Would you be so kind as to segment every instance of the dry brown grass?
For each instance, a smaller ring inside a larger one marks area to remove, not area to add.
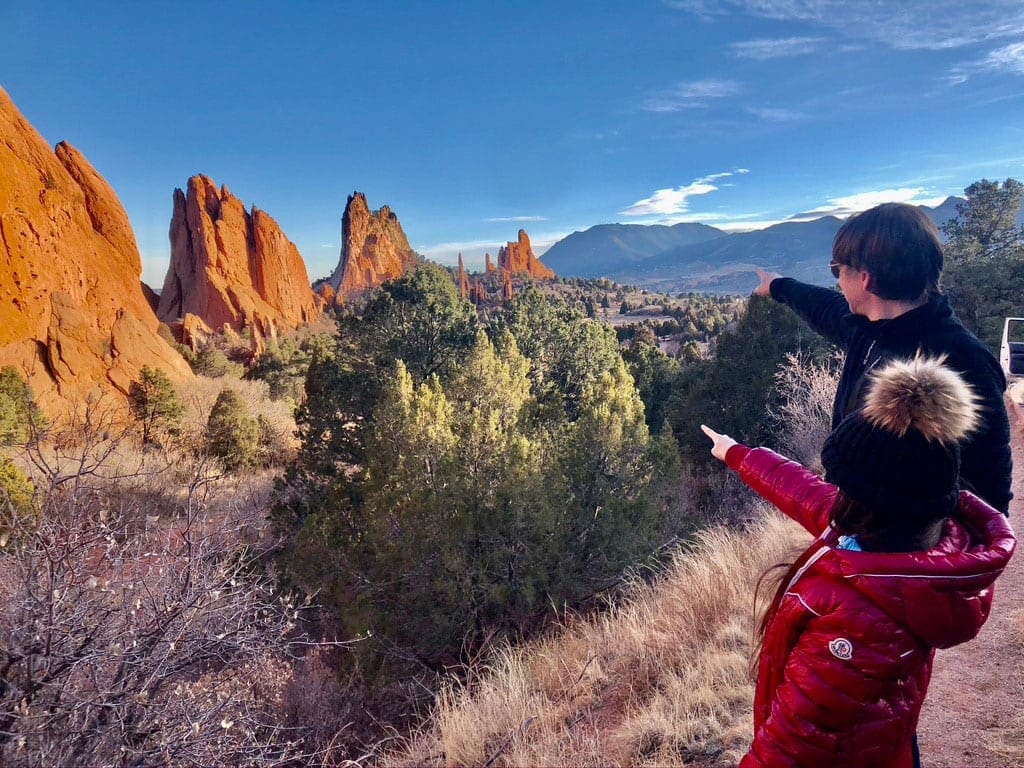
[[[1024,713],[1014,712],[1009,714],[1009,720],[1005,727],[998,729],[988,746],[994,753],[1007,760],[1007,765],[1024,765]],[[1015,655],[1018,665],[1024,668],[1024,610],[1018,610],[1013,616],[1013,626],[1016,632],[1015,641],[1007,651]],[[1018,682],[1019,692],[1018,700],[1024,700],[1024,676],[1018,672],[1016,678]]]
[[[438,765],[452,766],[735,765],[749,744],[753,685],[748,673],[754,620],[753,599],[756,580],[773,565],[788,558],[807,539],[795,525],[766,508],[760,522],[744,532],[718,528],[702,532],[692,546],[678,552],[669,570],[651,586],[636,580],[616,604],[597,617],[572,622],[543,640],[497,652],[482,669],[472,671],[468,685],[448,684],[437,697],[434,714],[404,748],[382,758],[385,766]]]

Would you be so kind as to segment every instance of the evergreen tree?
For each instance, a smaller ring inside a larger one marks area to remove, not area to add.
[[[222,462],[226,469],[233,471],[255,465],[259,454],[260,430],[258,422],[250,416],[246,403],[236,391],[230,388],[224,388],[219,394],[209,415],[205,435],[207,452]]]
[[[957,204],[958,215],[943,227],[947,238],[943,287],[958,315],[967,327],[995,351],[1000,341],[1004,317],[1024,315],[1024,228],[1016,225],[1016,216],[1020,213],[1024,187],[1019,181],[1008,179],[1002,184],[984,179],[965,188],[966,203]]]
[[[144,445],[157,442],[156,436],[158,432],[163,431],[172,434],[176,432],[184,412],[184,406],[171,381],[161,370],[143,366],[139,380],[132,382],[129,391],[129,407],[142,428],[142,439]]]
[[[33,434],[45,428],[46,420],[33,401],[32,393],[26,381],[13,366],[5,366],[0,371],[0,446],[23,444],[29,440]]]

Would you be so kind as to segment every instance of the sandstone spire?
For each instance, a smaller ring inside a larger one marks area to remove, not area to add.
[[[313,295],[304,262],[295,245],[288,240],[272,217],[254,206],[247,213],[243,203],[224,186],[219,189],[210,177],[198,175],[189,179],[186,192],[176,188],[174,195],[174,208],[170,227],[171,259],[158,306],[158,316],[166,322],[183,321],[191,314],[216,331],[226,325],[237,332],[249,326],[254,336],[273,337],[278,328],[291,328],[315,320],[322,312],[322,301]]]
[[[496,268],[492,262],[491,257],[489,253],[485,253],[485,273],[488,274],[495,272]]]
[[[158,321],[141,288],[141,260],[128,217],[110,185],[74,147],[62,141],[54,152],[0,88],[0,244],[0,262],[6,265],[0,272],[0,366],[12,365],[27,377],[42,407],[54,416],[98,389],[125,395],[143,365],[159,368],[178,381],[191,377],[191,370],[179,354],[157,335]]]
[[[418,260],[395,214],[385,205],[375,212],[371,212],[364,193],[354,192],[348,197],[342,221],[342,249],[338,266],[326,282],[335,293],[339,302],[396,278],[415,266]]]
[[[499,250],[498,259],[498,267],[513,274],[526,274],[532,277],[542,279],[551,279],[555,278],[555,273],[538,259],[533,253],[529,237],[524,229],[519,229],[517,242],[509,242]]]
[[[464,266],[463,258],[461,252],[458,255],[458,283],[461,297],[466,300],[470,295],[470,287],[468,278]]]

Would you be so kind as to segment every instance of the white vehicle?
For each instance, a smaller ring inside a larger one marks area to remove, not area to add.
[[[1008,317],[1005,321],[1000,350],[1000,363],[1004,372],[1008,379],[1012,380],[1024,378],[1024,318]]]

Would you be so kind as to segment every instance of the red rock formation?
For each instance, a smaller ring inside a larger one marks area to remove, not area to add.
[[[334,288],[328,282],[324,282],[317,285],[315,292],[322,300],[325,306],[333,306],[335,303],[336,296]]]
[[[492,262],[491,258],[489,253],[485,253],[485,273],[488,274],[495,272],[496,268]]]
[[[97,390],[125,395],[143,365],[159,368],[177,382],[191,377],[191,370],[177,352],[157,335],[158,321],[141,288],[141,260],[128,218],[111,187],[77,150],[63,142],[53,151],[0,88],[0,265],[0,366],[12,365],[27,377],[43,409],[55,417]]]
[[[418,258],[410,245],[397,217],[386,205],[375,212],[371,212],[364,194],[355,191],[347,200],[342,222],[342,250],[338,266],[326,282],[335,292],[338,303],[402,275],[418,263]]]
[[[174,209],[170,228],[171,260],[158,306],[158,316],[168,324],[193,314],[211,328],[228,326],[237,331],[247,327],[267,338],[273,338],[280,327],[292,328],[317,319],[322,312],[323,301],[313,294],[304,262],[295,245],[289,241],[273,218],[254,206],[248,214],[243,203],[224,186],[219,189],[210,177],[198,175],[188,179],[187,194],[178,189],[174,192]]]
[[[461,252],[458,255],[458,282],[460,294],[463,299],[470,297],[470,285],[464,266],[463,258]]]
[[[514,290],[512,280],[512,273],[506,269],[502,271],[503,284],[502,287],[502,297],[504,301],[512,301],[514,297]]]
[[[140,282],[140,287],[147,302],[155,314],[159,305],[160,296],[149,285],[144,282]]]
[[[498,259],[498,267],[513,274],[526,274],[537,279],[551,279],[555,278],[555,273],[538,259],[533,253],[531,243],[525,230],[520,229],[518,235],[518,242],[509,242],[499,250]]]

